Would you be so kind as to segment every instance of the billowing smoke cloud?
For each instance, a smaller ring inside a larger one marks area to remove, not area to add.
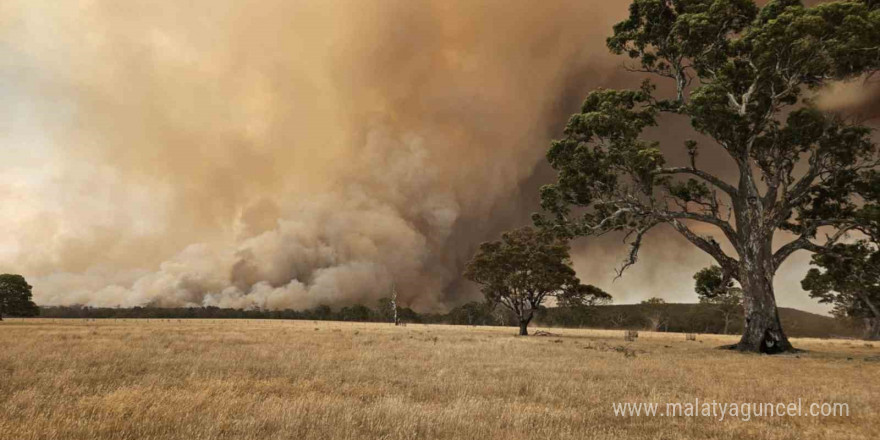
[[[880,78],[876,72],[872,75],[849,81],[832,84],[818,97],[817,104],[826,109],[842,113],[847,117],[870,124],[876,124],[880,114]]]
[[[3,67],[3,93],[17,106],[4,143],[17,147],[15,166],[5,170],[1,188],[17,200],[5,206],[2,269],[30,274],[38,303],[205,305],[282,308],[372,301],[386,294],[393,281],[414,307],[438,308],[468,292],[452,292],[463,262],[479,241],[493,236],[501,228],[524,222],[535,201],[522,202],[518,190],[542,158],[547,142],[571,106],[562,100],[574,91],[575,103],[588,88],[599,85],[617,62],[603,48],[605,33],[626,8],[596,1],[504,2],[382,0],[371,2],[279,1],[115,2],[98,0],[61,5],[56,2],[4,2],[3,58],[14,60]]]
[[[505,1],[437,0],[284,0],[126,1],[96,0],[76,2],[5,0],[0,8],[0,94],[4,99],[0,137],[7,160],[0,163],[0,223],[0,271],[24,273],[35,286],[35,298],[40,304],[142,305],[295,308],[375,302],[396,282],[405,303],[422,310],[440,309],[475,296],[474,287],[460,282],[461,267],[480,241],[496,237],[500,230],[526,223],[537,206],[537,187],[552,177],[542,159],[549,142],[589,89],[599,86],[632,86],[641,78],[621,75],[621,59],[608,55],[604,42],[612,25],[625,15],[627,3],[592,0]],[[640,265],[613,286],[610,281],[624,249],[610,240],[578,244],[577,266],[581,277],[611,290],[619,302],[657,295],[680,301],[693,300],[690,276],[710,260],[674,236],[659,232],[646,244]]]

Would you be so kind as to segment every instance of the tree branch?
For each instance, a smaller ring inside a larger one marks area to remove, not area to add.
[[[817,253],[823,252],[833,245],[848,232],[856,228],[858,225],[852,224],[841,227],[832,235],[827,237],[826,244],[820,245],[812,242],[811,240],[819,227],[834,225],[834,221],[823,221],[815,224],[806,230],[796,239],[783,246],[774,253],[773,258],[773,269],[774,273],[790,255],[799,250],[808,250]]]
[[[711,239],[707,239],[698,235],[685,225],[676,219],[668,221],[676,230],[693,244],[716,259],[716,260],[722,268],[727,270],[731,273],[736,273],[735,270],[739,263],[737,260],[727,255],[716,241]]]
[[[818,152],[814,152],[810,158],[808,170],[796,183],[789,188],[788,187],[784,188],[784,195],[786,198],[783,206],[791,207],[802,197],[808,193],[813,183],[820,173],[822,168]]]
[[[664,175],[685,174],[693,175],[699,177],[723,191],[733,198],[737,195],[738,191],[735,187],[715,176],[702,170],[696,168],[682,167],[670,167],[668,168],[661,168],[656,171],[656,174]]]
[[[697,221],[713,225],[722,230],[722,231],[730,242],[736,249],[738,253],[742,253],[738,245],[737,234],[732,225],[728,222],[717,217],[687,212],[669,212],[662,214],[675,219],[684,219]]]
[[[630,245],[630,250],[626,259],[620,269],[615,269],[616,274],[614,281],[621,277],[624,271],[629,267],[637,263],[638,253],[640,249],[643,236],[651,229],[660,222],[652,222],[643,227],[635,230],[636,237]]]

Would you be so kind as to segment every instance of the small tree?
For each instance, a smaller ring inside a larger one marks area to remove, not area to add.
[[[802,282],[802,287],[810,292],[810,296],[834,305],[833,313],[838,316],[864,320],[866,325],[866,339],[880,339],[880,172],[873,170],[864,174],[863,179],[855,183],[854,190],[861,195],[864,202],[853,214],[864,227],[860,228],[864,238],[849,244],[837,244],[820,253],[813,254],[812,263],[818,268],[812,268]]]
[[[720,267],[716,266],[710,266],[699,271],[694,275],[695,283],[695,290],[701,303],[714,305],[721,314],[724,321],[723,334],[729,334],[729,325],[732,320],[738,313],[742,311],[743,295],[741,289],[735,286],[733,280],[725,276]]]
[[[862,240],[854,244],[841,244],[833,247],[829,252],[813,255],[812,264],[819,267],[810,269],[802,283],[802,287],[809,292],[811,297],[818,298],[820,302],[833,304],[834,308],[833,312],[836,316],[864,320],[866,325],[865,339],[880,340],[880,250],[877,245],[866,240]]]
[[[401,318],[402,310],[398,301],[398,293],[395,282],[390,285],[390,296],[381,298],[377,302],[376,314],[380,320],[393,322],[395,326],[401,325]]]
[[[482,286],[482,290],[488,301],[502,304],[514,312],[519,321],[520,335],[527,335],[529,323],[545,298],[578,288],[580,283],[571,264],[568,245],[550,234],[527,227],[504,233],[500,241],[488,242],[481,244],[477,253],[467,265],[464,276]]]
[[[493,322],[498,325],[503,326],[507,326],[510,320],[512,312],[509,308],[505,307],[498,307],[498,303],[494,303],[486,302],[487,307],[490,311],[490,316]]]
[[[32,301],[32,288],[21,275],[9,274],[2,274],[0,277],[0,321],[3,315],[12,316],[20,316],[24,317],[35,316],[39,315],[39,309],[36,304]]]
[[[400,317],[400,309],[398,301],[398,294],[395,283],[392,283],[390,289],[390,296],[381,298],[378,300],[377,313],[380,319],[384,321],[391,321],[397,326],[401,324]]]
[[[381,297],[377,302],[375,311],[376,315],[380,321],[393,322],[394,318],[394,309],[393,300],[389,297]]]
[[[624,311],[613,311],[613,312],[609,318],[609,322],[611,323],[612,328],[622,328],[627,320],[627,315]]]
[[[393,315],[393,321],[395,326],[399,326],[400,324],[399,312],[398,295],[396,285],[392,282],[391,291],[391,302],[390,304],[392,309]]]
[[[597,90],[588,95],[579,113],[571,116],[562,139],[553,143],[546,157],[558,174],[558,181],[542,189],[542,205],[553,217],[535,219],[537,224],[570,237],[599,235],[615,231],[626,232],[631,249],[620,271],[635,263],[645,234],[664,224],[715,259],[724,272],[739,282],[744,291],[745,324],[740,342],[731,348],[747,351],[777,353],[792,350],[779,319],[773,287],[774,274],[792,253],[801,250],[821,252],[851,230],[861,227],[852,210],[861,202],[853,190],[865,171],[877,167],[880,162],[868,128],[812,106],[810,91],[836,80],[854,79],[880,70],[880,3],[874,0],[825,2],[808,8],[798,0],[771,0],[759,7],[752,0],[632,0],[628,19],[615,25],[607,43],[611,51],[635,59],[632,69],[670,82],[672,93],[664,96],[647,80],[639,90]],[[705,142],[687,141],[682,146],[688,162],[675,166],[668,164],[658,142],[644,138],[642,131],[675,118],[686,118]],[[713,173],[699,165],[700,148],[710,148],[729,161],[731,175]],[[797,236],[779,248],[773,246],[779,230]],[[817,233],[822,227],[835,229],[825,241],[817,242]]]
[[[643,312],[643,316],[648,322],[649,329],[653,331],[659,331],[664,325],[668,327],[668,323],[669,317],[665,306],[667,303],[664,299],[657,297],[653,297],[646,300],[641,301],[641,305],[648,306],[646,311]]]
[[[496,309],[495,304],[485,301],[473,301],[464,304],[452,310],[448,315],[453,323],[471,325],[490,325],[496,319],[491,313]],[[506,312],[506,310],[501,311]]]

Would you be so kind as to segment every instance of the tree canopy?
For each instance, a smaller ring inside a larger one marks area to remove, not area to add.
[[[587,287],[582,287],[571,265],[568,244],[551,234],[529,227],[525,227],[502,234],[501,240],[481,244],[476,254],[468,264],[464,273],[466,278],[481,285],[482,291],[489,302],[501,304],[513,311],[520,320],[520,335],[526,335],[529,322],[546,297],[553,296],[576,290],[582,294],[587,292]]]
[[[734,283],[729,277],[725,277],[723,272],[720,267],[714,265],[709,267],[702,269],[694,275],[695,285],[695,290],[701,302],[712,302],[717,298],[728,294],[734,287]]]
[[[743,302],[743,292],[741,288],[735,286],[734,281],[724,274],[720,267],[714,265],[709,267],[702,269],[694,275],[695,283],[695,291],[699,298],[700,303],[712,305],[721,315],[724,325],[722,332],[727,334],[733,317],[738,316],[742,310]]]
[[[0,320],[3,315],[10,316],[29,317],[39,315],[39,309],[36,304],[32,301],[32,287],[28,284],[23,276],[14,274],[2,274],[0,277]]]
[[[813,255],[811,262],[815,267],[811,268],[802,282],[802,287],[810,292],[811,297],[818,298],[820,302],[834,305],[833,313],[838,316],[864,320],[866,325],[866,337],[870,339],[880,339],[880,196],[880,173],[872,172],[866,184],[856,188],[864,197],[865,203],[855,212],[865,225],[862,237],[854,242],[836,244]]]
[[[802,283],[802,287],[810,292],[810,296],[818,299],[823,303],[829,303],[834,306],[833,313],[837,316],[866,320],[866,336],[870,339],[880,339],[880,248],[863,239],[856,244],[838,244],[831,251],[812,255],[812,264],[818,267],[810,269]]]
[[[580,284],[559,294],[556,297],[558,307],[588,307],[611,304],[613,300],[612,296],[597,286]]]
[[[796,0],[773,0],[760,8],[751,0],[634,0],[627,20],[615,25],[607,47],[637,61],[629,70],[672,81],[672,94],[664,97],[648,79],[639,90],[596,90],[588,95],[579,113],[568,119],[563,138],[553,142],[546,157],[558,174],[558,181],[542,188],[542,205],[550,215],[536,215],[536,224],[566,237],[591,236],[620,231],[628,237],[629,251],[620,272],[636,262],[643,237],[659,225],[668,225],[685,239],[714,258],[719,268],[744,288],[747,323],[737,349],[773,353],[792,349],[780,325],[771,280],[782,263],[794,252],[802,249],[817,252],[834,245],[848,232],[865,228],[865,219],[857,213],[864,200],[855,189],[866,184],[880,162],[868,128],[816,107],[812,102],[813,91],[833,81],[853,79],[875,72],[880,66],[880,11],[875,1],[835,1],[808,7]],[[642,131],[677,117],[687,118],[702,141],[688,140],[682,146],[689,163],[668,165],[658,142],[644,137]],[[725,155],[737,178],[730,181],[701,167],[699,157],[705,147]],[[774,233],[786,231],[794,237],[780,248],[773,248]],[[817,243],[817,232],[827,226],[835,231]]]

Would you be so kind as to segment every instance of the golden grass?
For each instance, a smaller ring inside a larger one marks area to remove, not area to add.
[[[733,337],[699,335],[698,342],[686,341],[683,334],[640,332],[637,342],[623,342],[623,331],[550,330],[556,337],[516,337],[514,328],[461,327],[296,321],[58,320],[5,320],[0,326],[0,438],[9,440],[48,439],[582,439],[876,438],[880,428],[880,363],[864,360],[880,354],[880,349],[858,341],[794,340],[795,345],[811,351],[795,356],[768,357],[715,350],[716,345],[735,342]],[[710,417],[673,418],[615,417],[611,402],[687,402],[695,400],[728,402],[843,402],[849,404],[851,416],[834,418],[782,417],[719,421]]]

